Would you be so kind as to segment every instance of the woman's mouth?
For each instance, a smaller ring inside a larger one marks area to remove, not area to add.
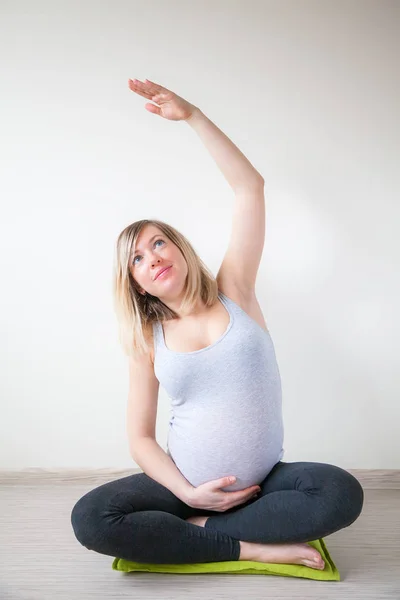
[[[171,266],[167,268],[162,271],[156,278],[158,280],[160,278],[161,278],[165,277],[166,273],[167,275],[171,268]]]

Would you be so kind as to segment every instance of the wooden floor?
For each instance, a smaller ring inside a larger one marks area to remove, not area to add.
[[[365,499],[362,515],[351,526],[325,538],[328,549],[341,575],[341,582],[322,582],[296,578],[256,575],[203,574],[181,575],[141,573],[127,574],[111,570],[112,558],[87,550],[75,538],[69,521],[73,505],[83,494],[104,482],[81,478],[60,481],[25,479],[25,483],[0,479],[0,600],[69,600],[158,599],[241,599],[248,597],[254,600],[272,598],[281,600],[342,599],[363,600],[400,599],[400,489],[364,489]]]

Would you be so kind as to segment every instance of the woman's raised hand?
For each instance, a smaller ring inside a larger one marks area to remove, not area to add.
[[[176,121],[185,120],[192,116],[198,108],[171,91],[153,82],[146,79],[144,83],[135,79],[133,80],[129,79],[128,83],[131,90],[157,104],[145,103],[145,107],[148,111],[170,120]]]

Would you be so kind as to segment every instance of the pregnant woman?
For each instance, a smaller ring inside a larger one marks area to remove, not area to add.
[[[173,121],[185,121],[197,132],[235,193],[232,236],[216,280],[185,237],[173,227],[157,219],[137,221],[125,228],[117,239],[114,282],[115,306],[120,325],[121,341],[129,360],[130,383],[126,425],[132,458],[144,471],[102,485],[86,493],[73,507],[71,518],[75,535],[83,546],[99,553],[136,562],[174,564],[245,560],[273,563],[301,564],[316,569],[325,569],[320,553],[306,543],[328,535],[352,524],[362,512],[364,493],[359,481],[346,471],[331,464],[311,462],[284,462],[281,382],[274,346],[255,293],[256,275],[262,254],[265,232],[264,180],[233,143],[198,108],[171,91],[151,81],[129,80],[129,89],[150,101],[144,107],[154,114]],[[169,395],[173,414],[169,423],[167,453],[156,442],[157,401],[160,382]]]

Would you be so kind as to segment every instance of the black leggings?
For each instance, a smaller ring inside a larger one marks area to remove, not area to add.
[[[289,543],[313,541],[331,534],[352,524],[361,513],[364,497],[363,489],[357,479],[345,470],[330,464],[310,462],[297,462],[287,463],[281,461],[276,464],[261,485],[260,497],[222,512],[191,508],[165,487],[142,472],[106,483],[90,491],[78,500],[72,510],[71,521],[76,538],[86,548],[102,554],[142,563],[173,564],[236,561],[240,557],[240,541],[263,543]],[[187,522],[188,517],[211,515],[204,528]]]

